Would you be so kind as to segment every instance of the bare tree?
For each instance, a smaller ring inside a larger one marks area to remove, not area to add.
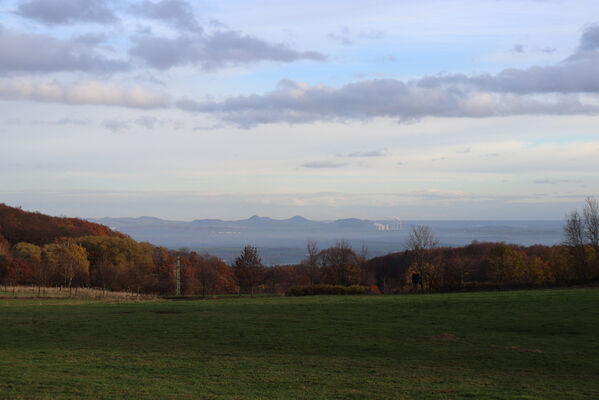
[[[303,268],[311,284],[315,284],[319,282],[321,277],[321,271],[318,263],[319,259],[319,254],[320,252],[317,241],[310,239],[308,239],[306,247],[308,255],[306,259],[302,263]]]
[[[422,287],[425,283],[430,291],[434,281],[439,278],[440,272],[440,266],[434,262],[431,252],[438,244],[438,240],[429,226],[421,225],[416,225],[411,227],[411,231],[408,240],[408,248],[414,253],[414,261],[412,265],[413,276],[409,277],[417,288],[418,283]]]
[[[416,256],[419,257],[418,262],[423,262],[422,257],[423,258],[427,250],[430,250],[434,248],[438,245],[438,240],[434,234],[429,226],[421,225],[416,225],[411,227],[411,231],[408,240],[408,248],[413,251],[414,251]]]
[[[579,212],[576,210],[567,215],[566,224],[564,227],[564,245],[571,247],[582,247],[584,244],[584,230],[585,232],[583,220]]]
[[[583,209],[584,227],[584,235],[586,238],[588,243],[594,247],[595,249],[599,249],[599,204],[596,199],[589,197],[585,198],[585,205]]]
[[[576,210],[567,215],[566,224],[564,227],[564,244],[569,248],[570,254],[574,263],[574,267],[578,279],[587,279],[588,275],[588,271],[585,247],[585,231],[584,222],[579,212]]]

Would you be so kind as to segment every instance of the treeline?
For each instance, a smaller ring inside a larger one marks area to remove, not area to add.
[[[554,286],[599,282],[599,208],[595,199],[588,199],[582,213],[574,212],[568,216],[564,230],[565,238],[563,245],[526,247],[502,243],[478,243],[456,248],[440,248],[432,231],[426,226],[412,226],[407,250],[367,260],[367,249],[356,252],[348,242],[340,241],[333,247],[319,249],[316,241],[308,241],[305,259],[298,265],[264,267],[255,247],[247,246],[231,266],[216,257],[185,250],[175,251],[136,241],[106,228],[91,227],[101,234],[72,237],[61,236],[55,221],[51,220],[53,228],[41,227],[29,236],[23,222],[0,220],[0,286],[35,285],[39,288],[54,286],[71,291],[80,287],[92,287],[109,290],[170,295],[175,292],[175,266],[179,263],[181,293],[185,295],[206,295],[239,293],[258,294],[282,294],[294,286],[303,294],[320,293],[325,287],[342,293],[338,286],[367,288],[370,293],[402,293]],[[40,239],[38,232],[46,232],[42,242],[16,241],[16,238]],[[27,218],[27,221],[43,221],[42,214]],[[7,226],[12,229],[6,238],[3,231]],[[87,225],[72,221],[74,227]],[[74,235],[78,228],[67,233]]]
[[[503,243],[482,243],[474,242],[469,245],[457,248],[442,248],[428,249],[423,252],[425,262],[420,264],[418,260],[421,256],[417,250],[408,250],[369,260],[368,268],[374,274],[377,286],[384,292],[424,292],[514,288],[551,287],[597,282],[599,278],[598,249],[585,245],[585,258],[581,261],[577,250],[565,245],[547,246],[538,245],[527,247]]]
[[[70,292],[80,287],[92,287],[114,291],[127,291],[137,293],[173,294],[175,275],[175,265],[178,257],[181,267],[181,277],[182,293],[187,294],[204,295],[222,293],[237,293],[237,285],[231,268],[218,258],[193,252],[169,250],[146,243],[141,243],[129,238],[122,238],[99,236],[86,236],[78,238],[62,238],[53,243],[40,246],[22,241],[12,246],[0,237],[0,284],[5,286],[26,285],[36,285],[40,289],[51,286],[64,288]]]
[[[487,288],[501,288],[555,286],[599,282],[599,205],[596,199],[588,197],[585,202],[582,212],[574,211],[568,215],[564,229],[564,244],[549,247],[538,245],[526,247],[501,243],[474,243],[460,248],[437,248],[437,240],[431,230],[425,226],[413,226],[409,238],[407,251],[369,260],[369,269],[374,272],[378,286],[384,291],[444,291]]]
[[[301,286],[304,292],[316,291],[322,285],[360,286],[369,288],[371,293],[398,293],[452,291],[565,286],[599,281],[599,250],[591,245],[584,245],[584,259],[580,259],[579,249],[566,245],[546,246],[538,245],[527,247],[502,243],[485,243],[473,242],[469,245],[455,248],[440,248],[412,249],[366,260],[364,256],[357,253],[343,240],[333,247],[310,254],[300,265],[255,268],[252,279],[247,281],[239,280],[243,292],[282,293],[292,287]]]
[[[239,293],[256,294],[284,294],[290,287],[316,287],[320,285],[355,286],[368,287],[370,292],[397,293],[492,289],[526,287],[562,286],[599,281],[599,253],[596,247],[584,245],[584,259],[579,259],[579,250],[567,245],[525,247],[501,243],[473,243],[465,247],[425,249],[420,255],[419,250],[411,249],[368,260],[354,251],[348,243],[342,241],[327,249],[318,250],[314,241],[310,245],[314,252],[297,265],[266,267],[261,264],[257,249],[247,246],[231,267],[216,257],[183,250],[175,251],[125,238],[88,236],[79,238],[67,238],[42,246],[22,242],[12,246],[0,237],[0,284],[7,286],[28,285],[61,287],[72,291],[79,287],[93,287],[107,290],[172,295],[175,289],[175,267],[178,258],[181,270],[181,292],[185,295],[206,295]],[[419,259],[425,262],[419,266]]]

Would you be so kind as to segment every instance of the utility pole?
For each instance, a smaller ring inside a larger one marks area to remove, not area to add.
[[[178,296],[182,295],[181,294],[180,275],[180,256],[177,256],[176,265],[175,275],[176,283],[176,291],[175,295]]]

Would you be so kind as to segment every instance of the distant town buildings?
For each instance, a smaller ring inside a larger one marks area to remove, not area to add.
[[[386,222],[382,223],[374,223],[374,224],[378,231],[401,231],[402,229],[402,222],[398,220],[388,223]]]

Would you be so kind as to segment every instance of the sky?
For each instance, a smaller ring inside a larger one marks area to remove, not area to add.
[[[240,219],[255,215],[283,218],[299,215],[318,220],[345,218],[424,220],[467,220],[563,219],[566,213],[581,206],[586,196],[599,196],[599,3],[595,0],[537,0],[307,1],[61,0],[0,0],[0,202],[46,213],[87,218],[152,216],[180,220],[207,218]]]

